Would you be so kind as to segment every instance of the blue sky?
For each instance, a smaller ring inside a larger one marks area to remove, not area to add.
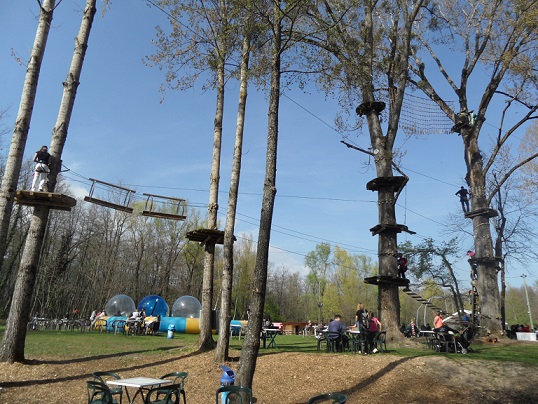
[[[212,150],[215,101],[214,91],[202,91],[200,83],[186,92],[168,91],[162,104],[159,88],[164,79],[164,72],[145,65],[142,60],[154,51],[151,42],[157,25],[167,26],[166,15],[143,0],[113,1],[111,8],[103,18],[100,4],[93,26],[63,157],[64,165],[71,170],[66,176],[81,196],[89,192],[89,177],[136,189],[139,199],[143,192],[184,198],[197,207],[207,205]],[[366,190],[366,183],[376,176],[366,156],[341,144],[341,135],[331,128],[338,109],[337,103],[313,92],[304,94],[297,90],[288,92],[281,100],[277,186],[270,259],[274,264],[305,273],[303,266],[304,256],[323,241],[340,246],[355,254],[365,254],[377,260],[377,237],[372,237],[369,229],[378,223],[376,194]],[[440,241],[448,237],[443,232],[451,214],[460,214],[461,209],[455,193],[464,182],[465,170],[461,140],[456,134],[415,137],[408,140],[400,132],[399,144],[407,152],[400,166],[411,179],[400,198],[397,212],[398,222],[417,232],[416,236],[400,235],[399,241],[410,240],[416,244],[425,236]],[[55,11],[41,72],[26,150],[27,159],[43,144],[50,144],[51,135],[57,116],[65,78],[71,61],[75,37],[80,25],[83,0],[63,0]],[[36,0],[7,0],[2,2],[0,17],[0,108],[10,107],[7,125],[11,126],[17,114],[25,73],[25,65],[34,41],[39,13]],[[251,86],[249,93],[236,234],[247,233],[256,238],[264,176],[267,121],[267,105],[265,95]],[[237,83],[231,82],[227,85],[219,205],[219,217],[223,227],[229,185],[237,106]],[[462,245],[462,258],[455,268],[465,288],[469,279],[465,251],[473,246],[468,238]],[[368,138],[365,131],[351,134],[350,140],[359,146],[368,149]],[[522,270],[514,270],[506,277],[511,285],[520,285]],[[529,285],[536,280],[536,262],[529,265]],[[2,141],[3,154],[9,146],[9,133]],[[25,62],[20,66],[11,55],[12,51]]]

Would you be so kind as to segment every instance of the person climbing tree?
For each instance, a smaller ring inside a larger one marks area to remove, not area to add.
[[[469,197],[469,192],[462,185],[460,189],[455,195],[460,197],[460,200],[462,207],[464,213],[468,213],[470,211],[469,202],[468,195]]]
[[[398,273],[400,278],[406,279],[405,273],[408,269],[407,264],[408,266],[408,258],[404,257],[402,253],[399,253],[398,256],[397,260],[398,266]]]

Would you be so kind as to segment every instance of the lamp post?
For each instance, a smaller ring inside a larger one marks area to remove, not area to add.
[[[424,304],[425,303],[421,303],[417,310],[416,317],[415,317],[417,322],[417,326],[418,326],[419,312],[422,307]],[[424,309],[424,313],[426,310],[426,306]],[[424,320],[423,325],[425,325],[425,321]]]
[[[530,304],[529,299],[526,282],[526,276],[524,273],[521,277],[523,278],[523,282],[525,291],[527,304],[529,317],[530,321],[530,326],[531,330],[534,330],[533,320],[532,319],[531,308]]]
[[[318,320],[318,324],[321,324],[321,313],[323,304],[321,301],[321,286],[319,278],[318,281]]]

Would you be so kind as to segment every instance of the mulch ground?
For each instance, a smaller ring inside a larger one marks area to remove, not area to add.
[[[538,374],[535,368],[515,363],[501,363],[479,360],[462,360],[460,354],[413,357],[401,357],[388,353],[364,356],[356,355],[280,352],[273,350],[259,354],[253,386],[256,403],[306,403],[309,398],[315,395],[328,392],[343,392],[349,396],[348,403],[431,403],[440,401],[446,403],[511,403],[538,402]],[[222,372],[220,365],[213,362],[213,353],[189,353],[177,348],[157,360],[136,354],[108,357],[94,357],[71,360],[56,360],[52,358],[40,358],[26,364],[2,364],[0,371],[0,403],[82,403],[87,402],[85,380],[89,380],[92,372],[99,370],[113,371],[124,377],[147,376],[160,376],[171,371],[185,371],[189,373],[186,383],[187,401],[191,403],[215,403],[215,394]],[[230,352],[235,360],[226,365],[237,371],[240,352]]]

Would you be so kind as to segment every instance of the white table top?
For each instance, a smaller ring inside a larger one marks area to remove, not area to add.
[[[279,329],[269,328],[263,328],[263,331],[269,333],[279,333],[280,331]]]
[[[169,380],[152,378],[144,377],[135,377],[131,378],[112,380],[107,380],[107,384],[122,386],[139,388],[148,386],[157,385],[169,384],[173,381]]]

